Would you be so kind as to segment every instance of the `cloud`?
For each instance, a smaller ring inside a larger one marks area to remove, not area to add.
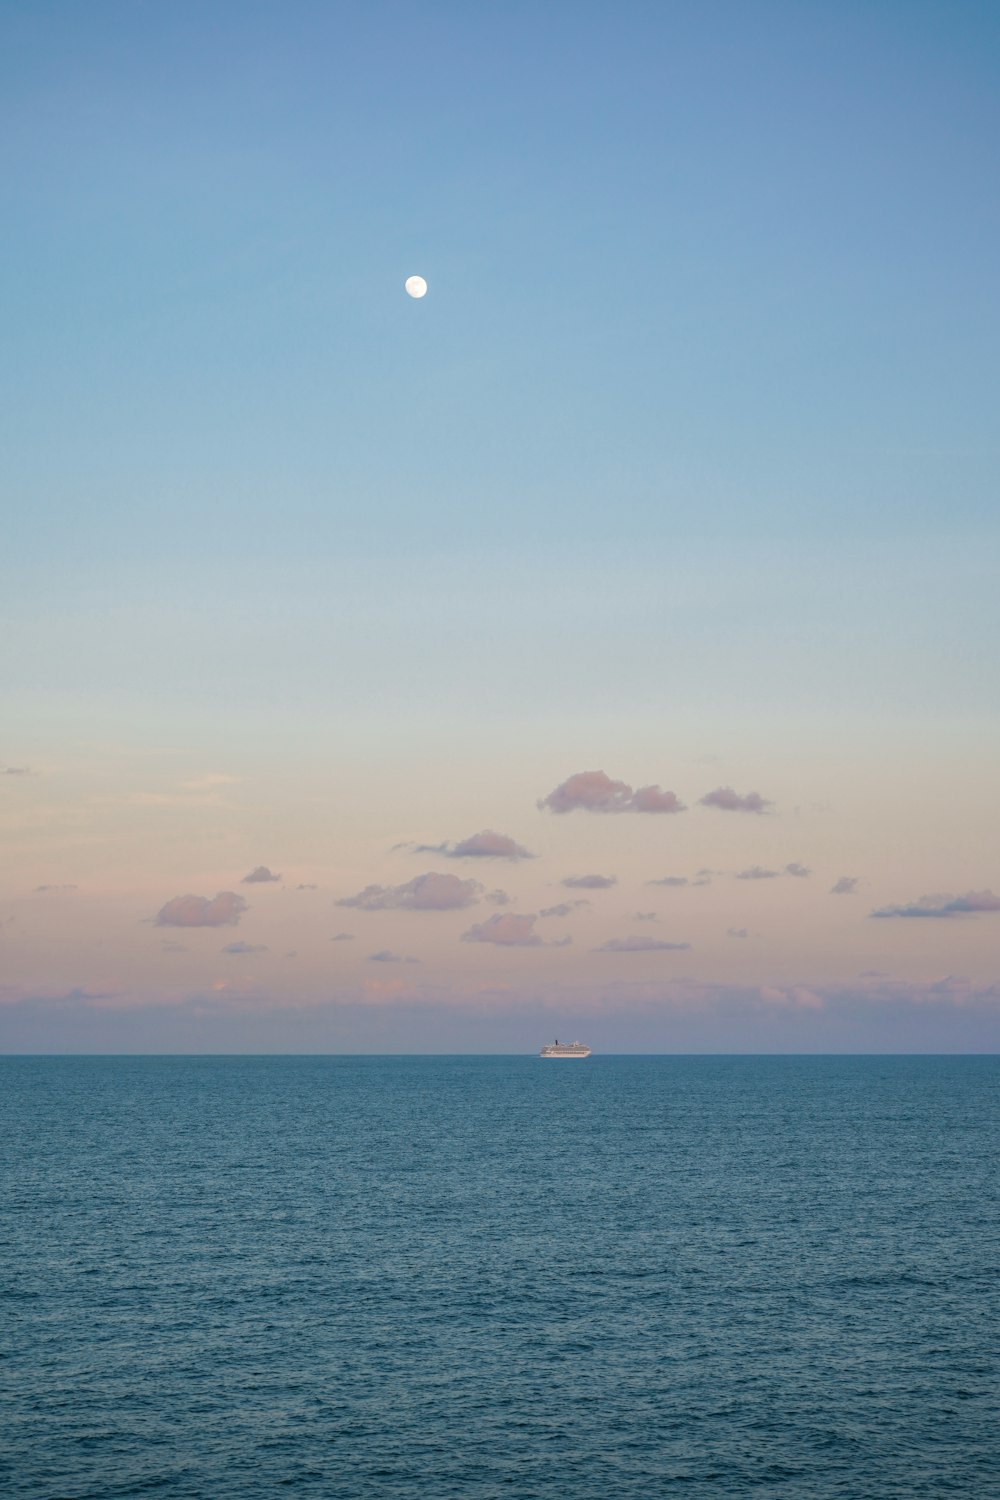
[[[717,808],[726,811],[743,812],[760,814],[773,804],[754,790],[743,795],[737,794],[733,788],[720,786],[700,799],[700,805]]]
[[[499,946],[523,947],[540,945],[543,940],[534,931],[536,916],[532,914],[519,915],[512,913],[498,914],[490,917],[487,921],[476,924],[462,935],[462,941],[487,943]]]
[[[464,908],[476,903],[483,888],[476,880],[463,880],[453,874],[428,872],[400,885],[387,887],[372,884],[355,896],[338,900],[336,905],[372,911],[398,908],[413,910],[447,910]]]
[[[645,884],[654,886],[675,887],[680,887],[685,886],[689,883],[687,877],[672,876],[666,876],[661,878],[648,880]]]
[[[646,912],[635,911],[632,915],[635,920],[647,922],[654,922],[659,920],[657,913],[652,911]]]
[[[673,791],[664,791],[657,785],[651,785],[634,790],[626,782],[613,780],[602,770],[575,773],[536,804],[540,810],[547,809],[557,814],[564,814],[579,810],[601,813],[622,813],[626,812],[667,814],[683,812],[685,808]]]
[[[605,876],[598,874],[565,877],[561,882],[563,886],[573,889],[608,889],[617,884],[617,876]]]
[[[905,906],[887,907],[872,911],[869,916],[877,918],[947,918],[967,914],[1000,912],[1000,898],[990,890],[972,891],[963,896],[924,896],[918,901]]]
[[[727,936],[734,939],[743,940],[747,939],[749,934],[747,928],[737,928],[731,927],[727,929]]]
[[[3,774],[7,776],[25,776],[30,774],[30,768],[27,766],[7,766],[4,770]]]
[[[495,889],[485,895],[484,900],[491,904],[499,906],[505,906],[509,904],[511,900],[510,895],[501,889]]]
[[[260,865],[243,877],[241,883],[264,883],[279,882],[282,878],[280,874],[275,874],[266,866]]]
[[[77,884],[43,884],[35,888],[35,893],[56,893],[60,892],[73,891],[78,889]]]
[[[250,944],[243,941],[237,941],[225,946],[221,951],[227,954],[236,955],[243,955],[267,951],[267,946],[258,944]]]
[[[154,925],[184,927],[217,927],[237,924],[247,907],[246,900],[236,893],[225,891],[217,894],[213,899],[189,894],[173,898],[162,907],[154,919]]]
[[[186,945],[174,940],[164,940],[161,945],[162,951],[170,953],[181,953],[190,951]]]
[[[388,949],[385,949],[369,955],[368,960],[372,962],[385,963],[399,963],[414,964],[420,961],[414,957],[399,955]]]
[[[355,935],[347,932],[341,932],[332,936],[329,940],[332,942],[342,942],[355,940]]]
[[[488,829],[473,835],[453,845],[443,844],[435,846],[417,845],[415,852],[440,853],[451,859],[472,858],[490,858],[516,861],[535,858],[533,854],[510,837]]]
[[[742,880],[760,880],[777,878],[779,872],[772,870],[763,868],[758,865],[755,865],[738,873],[735,878]]]
[[[856,893],[859,882],[859,877],[851,876],[842,876],[836,882],[834,886],[830,889],[830,894],[839,895],[848,895]]]
[[[539,913],[539,918],[558,917],[566,917],[572,914],[576,909],[588,907],[591,903],[587,900],[583,898],[568,902],[564,902],[542,909]]]
[[[612,938],[592,952],[626,953],[656,951],[679,951],[689,949],[691,945],[687,943],[674,943],[635,935],[624,938]]]
[[[765,1005],[796,1010],[821,1010],[824,1006],[823,997],[807,987],[800,985],[782,987],[761,986],[758,990],[759,998]]]
[[[800,863],[794,861],[787,864],[784,868],[784,873],[795,878],[808,878],[811,874],[811,870]]]
[[[319,887],[314,883],[301,883],[295,886],[296,891],[316,890]]]

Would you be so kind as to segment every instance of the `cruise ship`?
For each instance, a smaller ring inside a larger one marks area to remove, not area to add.
[[[590,1047],[578,1041],[568,1044],[560,1043],[557,1038],[554,1044],[544,1045],[540,1052],[539,1056],[543,1058],[585,1058],[590,1056],[591,1052]]]

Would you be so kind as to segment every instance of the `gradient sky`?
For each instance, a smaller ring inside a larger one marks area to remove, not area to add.
[[[994,3],[443,4],[8,3],[0,5],[0,162],[4,187],[0,433],[2,452],[0,803],[0,1048],[16,1051],[515,1051],[577,1033],[602,1050],[997,1050],[1000,1046],[1000,673],[997,666],[1000,433],[1000,13]],[[402,293],[411,272],[430,282],[423,302]]]

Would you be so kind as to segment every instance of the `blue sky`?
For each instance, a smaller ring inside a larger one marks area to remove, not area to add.
[[[1000,383],[1000,14],[992,4],[105,4],[0,4],[0,151],[6,228],[0,244],[0,421],[5,519],[0,567],[8,728],[0,760],[42,768],[2,789],[19,862],[0,898],[19,901],[23,883],[97,885],[110,945],[133,891],[231,878],[204,857],[176,858],[177,830],[127,830],[122,808],[216,773],[257,790],[225,833],[251,865],[273,857],[257,841],[289,829],[282,863],[353,888],[380,874],[364,844],[509,822],[570,773],[599,765],[629,781],[774,778],[776,804],[838,801],[884,904],[1000,881],[977,842],[1000,818],[989,769],[997,749],[997,390]],[[46,968],[54,934],[33,928],[18,956],[18,996],[108,986],[73,923],[58,975]],[[944,929],[911,967],[924,980],[969,968],[986,984],[980,916]],[[349,807],[332,810],[327,852],[305,836],[325,775],[364,781]],[[429,779],[416,824],[405,789],[417,763]],[[888,965],[911,962],[915,936],[888,935]],[[85,873],[61,820],[89,829]],[[816,928],[817,975],[842,940]],[[905,828],[920,825],[924,841],[907,878]],[[422,303],[401,292],[413,271],[431,284]],[[961,814],[927,816],[960,788]],[[139,758],[97,771],[95,754]]]

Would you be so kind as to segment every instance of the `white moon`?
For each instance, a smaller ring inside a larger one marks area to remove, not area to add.
[[[426,280],[422,277],[418,275],[414,275],[407,278],[404,284],[405,290],[410,297],[418,299],[426,295],[428,288]]]

